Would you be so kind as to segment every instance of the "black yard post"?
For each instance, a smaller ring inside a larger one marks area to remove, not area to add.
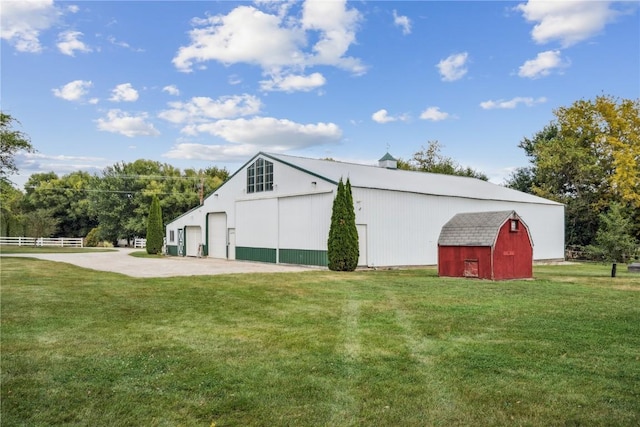
[[[615,263],[612,264],[611,276],[612,278],[616,277],[616,272],[617,264]]]

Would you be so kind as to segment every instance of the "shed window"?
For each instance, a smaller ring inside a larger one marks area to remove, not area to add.
[[[259,158],[247,168],[247,193],[251,193],[267,191],[273,191],[273,163],[260,158]]]
[[[170,230],[169,233],[169,240],[170,242],[174,242],[175,240],[175,230]]]
[[[510,225],[510,231],[513,232],[517,232],[519,228],[519,221],[516,219],[512,219]]]

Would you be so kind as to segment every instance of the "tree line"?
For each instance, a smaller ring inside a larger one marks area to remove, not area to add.
[[[199,205],[201,197],[210,194],[229,177],[228,171],[214,166],[203,169],[189,169],[181,170],[165,163],[143,159],[132,162],[120,162],[106,168],[101,175],[93,175],[83,171],[79,171],[60,176],[53,172],[32,174],[26,183],[24,192],[13,187],[5,177],[0,178],[0,234],[7,236],[31,235],[44,236],[86,237],[93,229],[92,237],[93,241],[105,241],[114,243],[123,238],[130,240],[135,237],[145,237],[147,228],[147,219],[153,196],[157,197],[164,217],[170,220]]]

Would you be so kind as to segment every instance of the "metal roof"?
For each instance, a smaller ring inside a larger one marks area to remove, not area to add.
[[[386,161],[388,160],[394,161],[398,160],[396,159],[387,152],[379,161]]]
[[[519,219],[514,210],[508,211],[478,212],[457,214],[443,226],[438,241],[438,245],[443,246],[492,246],[495,242],[501,226],[509,219]]]
[[[384,168],[378,166],[349,163],[330,160],[323,160],[306,158],[281,154],[258,153],[304,171],[335,184],[341,179],[345,180],[349,178],[352,187],[366,188],[407,192],[432,195],[458,197],[473,199],[508,201],[553,205],[562,205],[556,202],[485,181],[476,178]]]

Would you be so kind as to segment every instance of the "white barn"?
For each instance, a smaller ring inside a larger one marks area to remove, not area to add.
[[[259,152],[198,206],[175,219],[166,226],[167,252],[172,255],[187,256],[206,256],[216,258],[327,266],[327,243],[333,201],[339,180],[349,178],[352,189],[360,249],[359,265],[374,267],[437,265],[439,235],[443,225],[458,213],[515,210],[529,226],[534,246],[534,260],[564,260],[564,206],[559,203],[473,178],[400,170],[396,169],[396,161],[388,154],[381,159],[379,166],[364,165]]]

